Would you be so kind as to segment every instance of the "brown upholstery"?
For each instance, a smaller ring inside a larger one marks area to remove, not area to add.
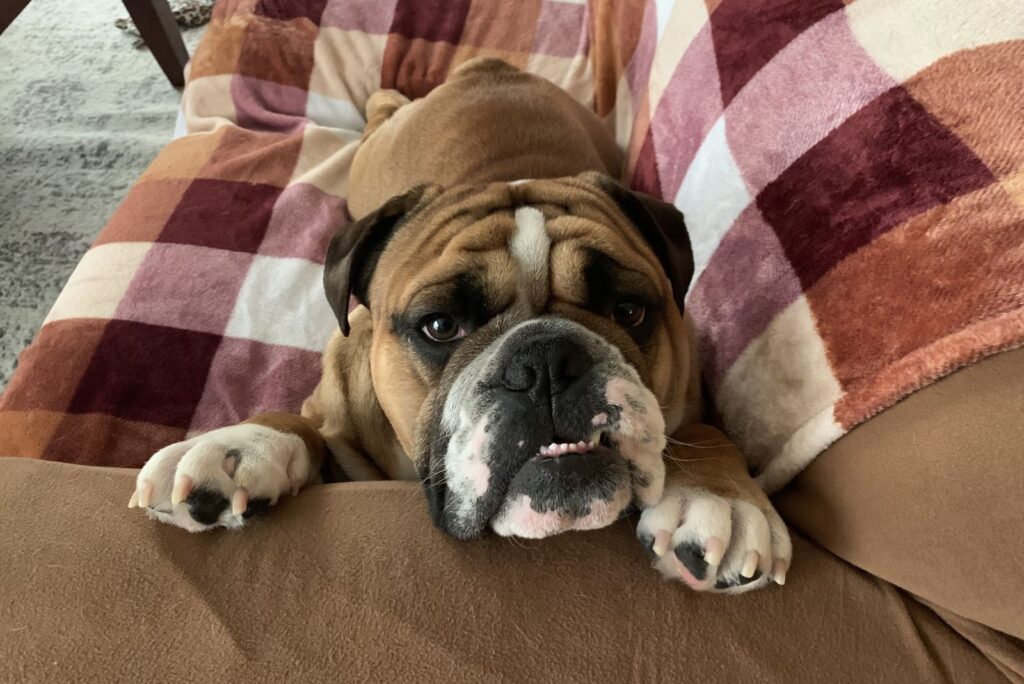
[[[973,682],[1003,681],[997,669],[927,608],[797,536],[795,562],[786,586],[739,596],[698,595],[657,578],[634,538],[630,520],[598,532],[572,533],[534,543],[495,538],[461,544],[444,537],[429,524],[419,487],[405,483],[356,483],[314,487],[244,530],[194,534],[153,522],[125,507],[135,472],[22,459],[0,460],[0,681],[175,681],[224,680],[457,681],[917,681],[947,678]]]

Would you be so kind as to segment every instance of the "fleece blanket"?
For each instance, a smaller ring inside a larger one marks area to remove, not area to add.
[[[458,0],[235,0],[221,2],[191,63],[182,105],[188,134],[170,144],[135,185],[72,276],[0,401],[0,454],[99,465],[138,466],[161,445],[267,410],[295,410],[317,381],[319,352],[335,324],[319,290],[323,251],[331,233],[344,227],[346,179],[369,95],[381,86],[419,97],[440,83],[455,66],[477,55],[496,56],[550,79],[598,111],[627,152],[631,185],[674,201],[687,214],[698,272],[685,301],[697,324],[707,383],[724,425],[770,488],[782,484],[838,436],[909,392],[967,363],[1024,341],[1024,6],[1016,0],[873,0],[613,2]]]

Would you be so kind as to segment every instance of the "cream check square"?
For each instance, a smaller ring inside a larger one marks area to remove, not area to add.
[[[228,336],[322,352],[330,335],[338,325],[323,293],[323,266],[303,259],[274,257],[259,255],[254,259],[235,301],[235,306],[225,331]]]
[[[140,266],[154,244],[149,242],[119,242],[99,245],[87,251],[77,266],[45,319],[44,324],[59,320],[74,318],[92,318],[109,319],[113,317]]]

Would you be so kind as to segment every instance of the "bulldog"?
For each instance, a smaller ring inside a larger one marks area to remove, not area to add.
[[[168,446],[152,456],[140,471],[129,505],[143,508],[155,519],[193,531],[242,527],[250,516],[318,481],[389,479],[420,480],[430,515],[440,530],[463,541],[488,533],[531,538],[604,527],[633,511],[640,511],[637,534],[660,572],[697,590],[735,593],[785,581],[792,549],[785,525],[751,476],[739,451],[714,429],[703,425],[698,364],[683,301],[694,267],[683,217],[673,206],[619,185],[624,158],[598,117],[549,82],[493,59],[477,59],[460,66],[446,83],[415,102],[390,89],[374,93],[367,105],[367,125],[352,167],[348,199],[353,221],[332,238],[325,261],[324,287],[339,324],[324,353],[322,378],[298,415],[269,413]],[[681,460],[671,448],[681,438],[701,457]]]

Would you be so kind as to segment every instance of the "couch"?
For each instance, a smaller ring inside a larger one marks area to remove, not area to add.
[[[0,402],[0,629],[0,681],[263,679],[542,681],[1022,681],[1024,674],[1023,496],[1020,408],[1024,401],[1024,70],[1024,12],[1014,0],[974,3],[861,0],[827,2],[490,0],[222,0],[190,67],[182,105],[187,134],[171,141],[134,186],[68,281]],[[698,272],[685,302],[698,327],[705,381],[722,427],[739,445],[795,533],[794,563],[785,587],[734,597],[696,595],[655,576],[626,519],[603,530],[533,542],[494,538],[458,544],[431,527],[418,485],[393,481],[314,486],[242,530],[190,535],[125,509],[136,470],[160,446],[268,410],[296,410],[318,380],[319,352],[335,324],[319,287],[326,241],[346,224],[345,187],[369,95],[384,86],[418,97],[442,82],[453,67],[479,54],[496,56],[550,79],[596,110],[628,153],[627,183],[675,202],[686,214]]]

